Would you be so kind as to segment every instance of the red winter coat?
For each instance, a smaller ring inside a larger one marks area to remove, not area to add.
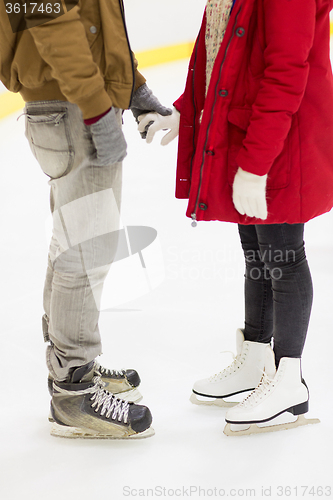
[[[205,87],[206,52],[205,47],[205,17],[191,58],[185,93],[174,105],[181,112],[178,159],[176,198],[189,198],[187,216],[202,220],[221,220],[244,224],[301,223],[330,210],[333,205],[333,81],[329,55],[330,30],[329,13],[333,6],[333,0],[236,0],[222,44],[216,59],[206,100]],[[232,183],[239,165],[243,170],[259,175],[268,174],[267,189],[268,217],[265,221],[239,214],[232,203]]]

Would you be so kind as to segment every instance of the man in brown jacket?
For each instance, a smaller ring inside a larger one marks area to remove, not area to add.
[[[47,343],[47,364],[49,371],[49,388],[52,396],[51,407],[52,434],[68,437],[130,438],[152,435],[150,410],[136,403],[141,397],[137,389],[140,379],[135,370],[107,370],[94,360],[101,352],[101,342],[98,327],[100,298],[104,281],[117,249],[121,189],[122,161],[126,155],[126,142],[121,129],[122,110],[130,108],[135,118],[151,110],[167,116],[172,111],[162,106],[146,85],[144,77],[137,71],[137,63],[131,51],[127,34],[122,0],[53,0],[36,5],[28,3],[0,2],[0,79],[11,92],[19,92],[25,101],[26,133],[31,149],[44,172],[49,178],[53,227],[44,292],[43,334]]]

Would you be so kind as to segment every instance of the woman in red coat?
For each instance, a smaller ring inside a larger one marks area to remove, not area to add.
[[[155,121],[148,129],[147,142],[151,141],[157,130],[171,128],[161,143],[166,144],[179,133],[179,143],[176,197],[189,199],[187,215],[192,218],[192,226],[203,219],[237,222],[246,264],[245,287],[245,327],[237,332],[237,355],[232,365],[213,377],[196,382],[192,392],[203,397],[215,398],[218,404],[223,405],[223,397],[254,390],[243,402],[227,411],[228,432],[245,428],[247,433],[257,431],[260,427],[251,425],[269,421],[285,411],[302,416],[295,425],[307,423],[302,415],[308,411],[308,390],[301,374],[301,359],[312,306],[312,283],[304,249],[303,234],[305,221],[331,210],[333,202],[333,81],[329,55],[329,13],[333,5],[331,0],[208,0],[202,25],[191,59],[185,92],[174,104],[175,108],[171,117],[148,114],[140,124],[142,131],[150,121]]]

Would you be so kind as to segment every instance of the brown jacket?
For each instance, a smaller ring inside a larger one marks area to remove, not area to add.
[[[137,63],[130,49],[124,18],[123,0],[79,0],[78,4],[63,15],[44,24],[13,34],[5,8],[5,2],[0,1],[0,79],[10,91],[20,93],[25,101],[48,100],[67,100],[78,105],[82,111],[84,120],[101,114],[112,106],[124,109],[129,107],[133,90],[143,84],[145,80],[137,70]]]

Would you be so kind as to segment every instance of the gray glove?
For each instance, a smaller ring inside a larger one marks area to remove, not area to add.
[[[167,116],[172,114],[172,110],[163,106],[148,87],[145,83],[134,92],[130,108],[138,124],[139,122],[138,117],[143,114],[151,112],[156,112],[163,116]],[[147,131],[152,122],[147,125],[145,131],[141,133],[142,138],[146,138]]]
[[[126,157],[127,151],[127,145],[119,123],[116,116],[115,109],[113,107],[108,113],[95,123],[89,126],[88,127],[91,133],[93,142],[96,149],[96,155],[92,162],[93,165],[102,166],[108,166],[121,161]]]

